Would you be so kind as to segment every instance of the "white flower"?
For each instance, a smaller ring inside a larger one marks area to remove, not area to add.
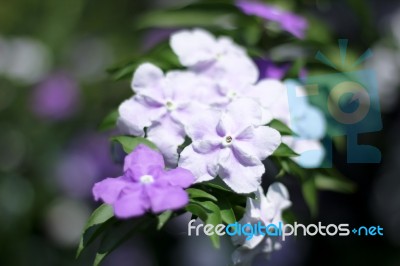
[[[201,29],[195,29],[191,31],[187,30],[180,31],[172,35],[170,40],[170,44],[173,50],[178,57],[182,65],[188,67],[196,72],[206,75],[216,80],[224,80],[230,77],[236,77],[248,83],[252,84],[257,81],[259,74],[256,66],[244,49],[233,42],[230,38],[226,37],[215,38],[211,33]]]
[[[281,142],[281,137],[278,131],[266,126],[259,126],[263,117],[262,107],[252,99],[241,99],[230,103],[224,112],[204,113],[198,115],[191,121],[187,124],[186,131],[193,142],[182,151],[178,165],[189,170],[194,174],[197,182],[201,182],[211,180],[218,176],[233,190],[238,193],[248,193],[256,191],[261,182],[261,176],[266,171],[262,161],[272,154]]]
[[[291,206],[291,202],[289,199],[289,194],[286,188],[283,184],[277,182],[270,185],[265,196],[263,190],[261,187],[257,190],[255,199],[249,198],[247,199],[246,210],[244,216],[239,222],[242,225],[250,223],[251,224],[257,224],[260,220],[265,226],[272,223],[276,224],[282,221],[282,211]],[[266,236],[258,235],[254,235],[250,240],[246,240],[246,236],[242,235],[240,236],[236,235],[232,237],[233,245],[240,245],[233,253],[232,258],[235,265],[250,265],[254,257],[260,253],[266,253],[267,255],[273,251],[280,248],[280,245],[277,239]]]
[[[161,69],[151,64],[147,63],[141,65],[136,71],[133,77],[132,84],[132,88],[136,94],[131,98],[123,102],[119,108],[119,119],[118,124],[121,130],[126,133],[137,136],[145,136],[144,128],[147,128],[147,137],[154,142],[163,154],[169,166],[176,165],[178,157],[177,149],[179,145],[183,143],[186,134],[183,127],[199,112],[207,106],[203,103],[208,96],[208,91],[212,90],[212,86],[207,79],[202,78],[192,72],[184,71],[171,71],[164,75]]]

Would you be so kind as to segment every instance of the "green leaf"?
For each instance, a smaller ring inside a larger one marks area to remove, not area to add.
[[[299,179],[304,179],[309,176],[308,175],[308,169],[305,169],[301,167],[296,163],[289,157],[271,157],[271,158],[278,167],[279,169],[283,169],[284,170],[280,172],[278,177],[283,175],[286,173],[301,178]]]
[[[100,206],[93,212],[84,228],[80,241],[76,256],[77,258],[85,248],[94,241],[101,232],[103,232],[112,219],[113,217],[113,208],[109,205],[104,204]]]
[[[281,143],[279,147],[276,149],[272,155],[272,156],[279,157],[294,157],[299,155],[295,152],[288,146],[284,143]]]
[[[157,149],[156,145],[147,139],[143,138],[144,137],[124,136],[115,136],[117,137],[112,137],[111,140],[114,141],[119,142],[122,146],[124,151],[128,154],[132,152],[139,144],[143,144],[147,146],[152,149],[157,150]]]
[[[263,29],[261,24],[257,23],[257,20],[253,17],[248,17],[244,23],[246,24],[242,31],[246,42],[248,45],[253,46],[257,44],[261,37],[263,32]]]
[[[183,67],[180,63],[178,58],[176,54],[172,50],[168,42],[162,42],[145,54],[139,54],[135,57],[126,62],[113,67],[107,70],[113,78],[115,80],[120,80],[124,79],[131,78],[133,73],[141,64],[146,63],[151,63],[156,65],[165,71],[173,69],[182,69]]]
[[[216,178],[211,181],[200,183],[204,185],[212,188],[215,189],[227,192],[234,193],[220,178]]]
[[[222,219],[220,210],[218,206],[214,203],[210,201],[206,201],[202,202],[198,201],[193,201],[193,200],[187,205],[186,210],[197,216],[206,224],[211,224],[215,226],[222,223]],[[215,248],[219,248],[220,246],[220,240],[218,234],[214,234],[210,236],[212,243]]]
[[[317,214],[318,209],[317,194],[317,190],[315,180],[314,178],[308,178],[302,182],[302,191],[304,199],[308,206],[312,217],[315,218]]]
[[[295,221],[297,221],[296,217],[292,210],[291,209],[287,209],[282,212],[282,220],[286,223],[290,224],[294,224]]]
[[[296,135],[288,126],[281,121],[276,119],[273,119],[269,124],[270,127],[276,129],[282,135]]]
[[[221,24],[228,25],[233,25],[233,18],[231,14],[224,12],[216,10],[210,10],[206,12],[201,11],[197,10],[173,10],[171,11],[157,11],[149,13],[139,18],[139,20],[135,24],[136,29],[143,29],[151,27],[159,27],[163,28],[168,27],[204,27],[221,26]]]
[[[237,221],[231,203],[225,198],[219,198],[218,206],[219,206],[221,214],[222,221],[227,224],[235,223]]]
[[[205,191],[200,189],[193,188],[190,188],[186,189],[186,191],[189,195],[190,200],[191,199],[198,198],[208,199],[216,202],[218,199],[212,195]]]
[[[101,240],[100,245],[97,252],[95,257],[94,266],[98,266],[108,255],[120,245],[124,242],[130,238],[135,234],[154,224],[156,220],[152,219],[147,216],[144,216],[133,220],[121,221],[108,230]]]
[[[354,193],[356,189],[356,185],[351,181],[344,178],[340,178],[332,176],[328,176],[320,173],[317,173],[315,177],[315,181],[316,185],[317,188],[323,190],[328,190],[343,193]]]
[[[162,228],[171,217],[173,213],[172,211],[166,211],[161,214],[157,216],[158,222],[157,226],[157,230],[161,230]]]
[[[245,212],[245,208],[242,206],[233,206],[232,210],[233,210],[234,213],[237,220],[239,221],[243,217]]]
[[[100,124],[99,126],[99,130],[102,131],[103,131],[114,128],[116,125],[117,120],[119,116],[119,114],[118,110],[114,110],[108,114]]]

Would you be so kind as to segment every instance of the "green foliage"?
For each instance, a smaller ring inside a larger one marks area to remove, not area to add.
[[[93,265],[97,266],[114,250],[120,245],[130,238],[134,235],[148,228],[153,228],[156,224],[156,218],[148,216],[143,216],[138,218],[125,221],[119,221],[111,226],[112,227],[105,231],[101,239],[99,248],[98,248]]]
[[[302,185],[302,190],[304,199],[307,204],[310,211],[312,217],[315,218],[317,214],[318,208],[318,199],[317,188],[315,183],[315,179],[314,177],[310,177],[303,180]]]
[[[277,157],[293,157],[298,156],[298,154],[292,150],[289,146],[282,142],[279,146],[274,152],[272,155],[272,156]]]
[[[113,210],[111,206],[103,204],[94,211],[90,217],[85,227],[82,235],[80,241],[76,256],[78,257],[84,249],[94,241],[98,235],[106,229],[110,225],[113,220]]]
[[[109,73],[114,80],[118,80],[127,79],[132,77],[133,73],[138,66],[143,63],[152,63],[164,70],[177,69],[181,69],[183,68],[179,61],[177,57],[173,52],[168,43],[161,43],[146,53],[131,59],[126,62],[108,69]]]
[[[157,150],[157,149],[156,145],[147,139],[142,137],[126,136],[118,136],[110,138],[112,139],[110,140],[115,141],[121,144],[123,148],[124,151],[128,154],[132,152],[139,144],[143,144],[147,146],[152,149]]]
[[[113,110],[106,116],[100,124],[98,128],[101,131],[105,131],[114,128],[116,125],[117,120],[119,116],[119,114],[118,110]]]
[[[220,209],[216,204],[210,201],[201,201],[191,200],[189,204],[187,205],[186,210],[197,216],[206,224],[211,224],[215,226],[222,223],[222,219]],[[218,234],[214,234],[210,236],[211,241],[215,248],[219,248],[220,244],[220,240]]]
[[[157,216],[158,222],[157,226],[157,230],[161,230],[163,227],[168,221],[171,217],[172,217],[173,213],[172,211],[168,210]]]
[[[194,188],[189,188],[185,191],[190,195],[188,196],[192,199],[200,198],[207,199],[211,200],[215,202],[219,200],[218,199],[209,193],[203,190]]]
[[[296,135],[286,124],[279,120],[275,119],[274,119],[267,125],[270,126],[270,127],[275,129],[282,135]]]

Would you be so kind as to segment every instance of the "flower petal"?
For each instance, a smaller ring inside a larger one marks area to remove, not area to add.
[[[185,130],[187,134],[192,140],[192,141],[208,139],[212,140],[218,138],[219,136],[216,129],[221,115],[220,111],[212,109],[207,109],[200,112],[195,115],[185,126]]]
[[[238,161],[233,153],[230,148],[226,148],[221,150],[219,158],[219,165],[220,167],[218,172],[223,181],[233,190],[238,193],[250,193],[256,191],[261,182],[261,177],[265,171],[264,165],[263,164],[252,166],[244,166]]]
[[[262,106],[266,108],[269,108],[275,103],[282,97],[286,97],[286,89],[284,84],[278,80],[270,79],[264,79],[259,82],[255,85],[249,88],[247,92],[247,96],[259,101]]]
[[[261,161],[265,159],[269,156],[277,149],[281,142],[281,136],[278,131],[274,129],[267,126],[261,126],[259,127],[254,127],[253,134],[240,134],[237,138],[233,144],[234,149],[242,154],[248,154],[248,156],[253,156],[257,158]]]
[[[218,167],[218,151],[214,151],[210,153],[206,154],[202,154],[195,152],[192,145],[188,145],[181,153],[178,165],[183,168],[187,169],[192,172],[195,177],[197,183],[207,181],[214,179],[217,175]]]
[[[293,158],[298,164],[304,168],[316,168],[320,167],[322,163],[325,156],[325,150],[322,144],[318,140],[314,140],[300,139],[295,138],[291,146],[294,151],[300,155],[300,156]]]
[[[160,95],[160,86],[161,82],[164,77],[162,70],[156,66],[150,63],[144,63],[138,67],[133,76],[131,84],[132,89],[138,94],[143,94],[155,96]]]
[[[282,211],[287,208],[291,206],[291,202],[289,199],[289,195],[288,191],[282,183],[276,182],[271,184],[267,191],[266,198],[266,203],[262,205],[262,209],[263,215],[268,222],[273,223],[277,223],[282,221]]]
[[[113,178],[107,178],[95,184],[92,190],[94,197],[96,201],[100,199],[104,202],[108,204],[112,204],[113,203],[117,200],[120,195],[121,191],[128,186],[133,184],[129,182],[122,176],[121,177]]]
[[[143,189],[139,189],[137,190],[131,190],[116,201],[113,205],[114,212],[116,217],[123,218],[127,218],[136,217],[144,214],[149,208],[149,204],[148,199],[144,193]]]
[[[170,185],[177,186],[182,188],[186,188],[193,184],[195,180],[195,177],[189,170],[179,167],[178,168],[167,171],[165,171],[160,179],[165,180],[167,180]]]
[[[182,188],[174,186],[159,186],[155,185],[146,187],[147,192],[151,203],[151,208],[154,213],[159,213],[168,210],[174,210],[179,209],[185,206],[189,201],[188,195]]]
[[[214,60],[216,56],[215,48],[216,44],[216,39],[209,32],[199,29],[195,29],[191,31],[185,30],[173,34],[170,39],[170,45],[175,54],[177,54],[178,58],[182,65],[190,67],[210,61]]]
[[[158,106],[153,106],[149,105],[142,101],[137,97],[132,97],[122,103],[119,107],[119,115],[118,126],[122,132],[132,135],[139,136],[144,136],[144,128],[150,126],[154,120],[157,120],[165,114],[165,109]]]
[[[147,135],[149,140],[156,144],[156,145],[161,152],[165,159],[166,164],[170,167],[174,167],[177,165],[178,155],[178,146],[182,144],[186,135],[182,126],[171,119],[169,115],[166,115],[156,123],[149,127],[147,131]]]
[[[221,140],[216,138],[212,139],[202,140],[197,140],[192,142],[192,146],[195,151],[202,154],[206,154],[214,151],[220,147],[221,145]]]
[[[244,51],[243,54],[235,54],[231,52],[225,52],[225,54],[221,54],[216,62],[207,68],[198,72],[215,80],[219,80],[226,83],[233,79],[235,83],[254,84],[258,80],[259,74],[258,69],[256,65]]]
[[[242,98],[232,101],[226,108],[226,114],[232,117],[234,123],[229,131],[235,133],[239,133],[246,128],[251,125],[257,125],[257,126],[261,124],[263,119],[263,112],[262,108],[259,103],[254,100],[247,98]]]
[[[165,165],[162,155],[158,152],[140,143],[132,152],[125,157],[124,166],[124,172],[130,170],[132,174],[132,178],[137,182],[141,176],[150,174],[157,169],[164,169]]]

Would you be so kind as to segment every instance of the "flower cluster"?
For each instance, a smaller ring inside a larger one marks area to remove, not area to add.
[[[141,65],[134,74],[132,85],[135,95],[130,99],[122,103],[119,109],[119,127],[125,133],[137,136],[144,136],[155,143],[164,156],[168,166],[172,167],[178,165],[191,171],[198,182],[209,181],[218,176],[236,193],[247,193],[256,191],[261,181],[261,177],[265,170],[262,160],[270,156],[281,143],[281,136],[276,130],[266,126],[272,119],[270,108],[284,91],[284,84],[277,80],[269,79],[259,80],[259,72],[256,65],[247,54],[245,50],[226,37],[216,38],[204,30],[196,29],[191,31],[185,30],[171,35],[170,44],[182,65],[188,70],[164,72],[156,66],[148,63]],[[178,155],[178,147],[184,142],[186,135],[193,141]]]
[[[255,193],[256,199],[248,198],[245,214],[240,223],[256,222],[260,221],[266,224],[281,221],[283,210],[291,205],[288,192],[282,183],[273,183],[265,196],[261,187],[261,178],[265,171],[263,160],[272,155],[283,142],[301,155],[294,159],[302,167],[319,167],[325,153],[319,141],[325,135],[325,124],[322,113],[308,103],[305,90],[297,83],[291,80],[282,81],[278,79],[260,77],[259,69],[243,48],[237,45],[228,37],[215,37],[208,32],[200,29],[176,31],[170,38],[170,45],[185,70],[172,70],[165,73],[157,66],[149,63],[141,64],[134,73],[131,85],[134,95],[119,106],[118,128],[125,134],[146,138],[156,145],[159,153],[141,144],[125,158],[124,174],[117,178],[108,178],[96,184],[92,190],[95,198],[113,206],[115,215],[121,218],[135,217],[150,211],[157,213],[167,210],[175,210],[183,207],[190,201],[184,189],[195,183],[199,183],[219,178],[234,192],[240,194]],[[233,243],[239,246],[233,255],[234,264],[245,264],[252,259],[255,252],[270,252],[280,245],[269,237],[257,236],[250,240],[240,237],[233,237]],[[274,119],[279,120],[287,125],[295,134],[294,136],[281,136],[277,130],[267,125]],[[289,96],[294,88],[299,96],[294,103]]]

